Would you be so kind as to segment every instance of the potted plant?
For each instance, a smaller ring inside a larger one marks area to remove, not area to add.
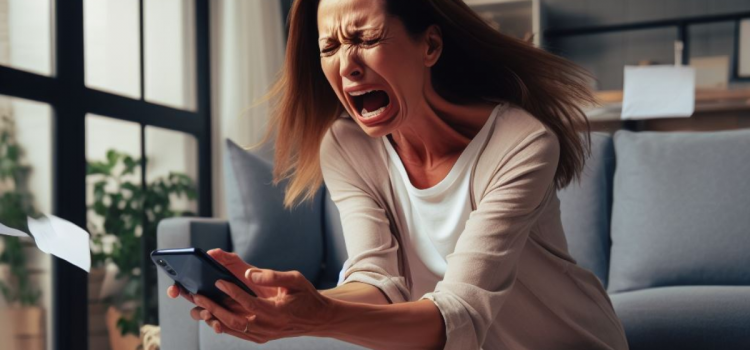
[[[24,241],[31,240],[18,237],[2,236],[3,249],[0,253],[0,293],[8,307],[5,311],[6,315],[0,316],[12,320],[11,342],[15,342],[14,348],[40,350],[45,347],[45,311],[39,304],[41,292],[31,281],[24,249]],[[33,205],[33,198],[28,189],[27,182],[31,167],[22,164],[23,151],[14,138],[15,131],[13,122],[9,116],[0,115],[0,220],[4,225],[28,232],[27,217],[38,215]]]
[[[156,280],[145,281],[144,276],[155,276],[155,273],[143,274],[141,270],[144,257],[144,247],[151,247],[155,246],[157,224],[163,219],[176,216],[193,216],[192,212],[181,212],[173,209],[173,199],[183,197],[193,201],[196,197],[196,187],[188,175],[174,172],[165,177],[158,178],[143,186],[133,179],[139,179],[141,160],[116,150],[109,150],[104,161],[89,161],[86,175],[93,181],[93,200],[88,209],[90,213],[89,230],[92,235],[93,264],[99,267],[111,262],[116,267],[117,279],[124,282],[118,293],[109,297],[105,302],[111,306],[106,315],[110,341],[113,350],[125,349],[134,350],[133,343],[140,333],[140,328],[145,315],[153,315],[156,311]],[[154,289],[149,300],[144,300],[143,295],[144,286]],[[150,264],[146,264],[147,268],[155,268]]]

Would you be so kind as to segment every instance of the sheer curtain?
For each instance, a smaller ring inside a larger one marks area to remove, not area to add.
[[[223,0],[211,2],[212,38],[212,83],[213,191],[214,217],[226,218],[224,191],[223,156],[225,144],[225,139],[229,138],[242,146],[252,146],[261,140],[267,125],[269,109],[268,103],[257,104],[274,82],[280,70],[284,57],[284,24],[280,1],[256,0]],[[261,152],[265,159],[271,159],[271,150]]]

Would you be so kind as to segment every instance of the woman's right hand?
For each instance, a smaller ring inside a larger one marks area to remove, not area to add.
[[[247,283],[245,276],[247,270],[256,267],[245,262],[235,253],[226,252],[220,249],[212,249],[206,253],[225,267],[241,281],[243,281],[254,293],[260,297],[265,298],[276,296],[278,292],[277,288],[260,286]],[[190,302],[195,304],[191,294],[186,290],[182,288],[176,283],[167,289],[167,295],[171,298],[177,298],[181,296]]]

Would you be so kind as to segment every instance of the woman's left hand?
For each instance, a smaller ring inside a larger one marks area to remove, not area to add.
[[[264,297],[253,297],[229,281],[218,281],[216,286],[234,300],[232,310],[228,310],[203,295],[193,296],[196,306],[191,312],[194,318],[204,319],[217,333],[225,333],[261,344],[276,339],[314,334],[326,326],[333,316],[333,301],[319,293],[311,283],[298,271],[283,272],[265,269],[252,268],[247,270],[245,274],[246,282],[251,289],[258,289],[252,287],[273,287],[278,293]]]

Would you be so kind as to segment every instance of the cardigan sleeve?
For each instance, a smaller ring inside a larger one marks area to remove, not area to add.
[[[446,257],[447,267],[443,280],[438,283],[434,291],[426,294],[419,299],[431,299],[441,312],[446,328],[446,349],[452,350],[465,349],[480,349],[490,326],[496,318],[515,283],[518,261],[532,227],[548,200],[555,190],[554,179],[559,159],[559,143],[554,133],[545,129],[536,131],[526,137],[499,160],[499,165],[476,209],[471,214],[453,252]]]
[[[406,286],[405,279],[399,272],[398,257],[399,244],[391,232],[390,223],[385,211],[367,190],[365,182],[350,162],[333,130],[329,130],[322,142],[320,152],[321,168],[325,184],[340,213],[344,238],[348,255],[343,274],[343,284],[356,281],[372,285],[380,289],[387,297],[392,304],[408,301],[410,292]]]

